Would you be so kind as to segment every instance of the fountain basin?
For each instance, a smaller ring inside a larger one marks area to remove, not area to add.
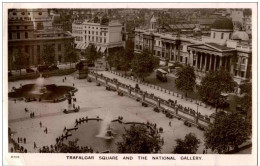
[[[28,99],[28,98],[32,99],[33,102],[34,100],[34,99],[38,99],[41,98],[41,100],[46,101],[50,101],[52,102],[53,100],[60,101],[59,99],[64,98],[65,94],[72,91],[73,92],[77,91],[76,90],[76,88],[69,86],[58,86],[54,84],[50,84],[42,86],[40,89],[35,89],[36,85],[34,84],[26,84],[19,88],[15,89],[11,92],[8,93],[8,97],[11,98],[24,98]],[[35,100],[35,101],[39,101],[37,100]]]

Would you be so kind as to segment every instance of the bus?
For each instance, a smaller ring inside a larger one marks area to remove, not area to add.
[[[167,82],[167,75],[166,77],[167,73],[167,72],[162,69],[157,69],[156,72],[156,78],[163,82]]]

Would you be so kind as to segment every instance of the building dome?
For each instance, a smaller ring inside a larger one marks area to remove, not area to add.
[[[218,19],[213,23],[211,28],[214,29],[222,29],[229,30],[233,30],[233,24],[231,19],[225,18],[220,18],[222,19]]]
[[[249,35],[244,31],[237,31],[233,33],[231,39],[236,40],[240,40],[245,41],[249,40]]]
[[[154,14],[150,21],[152,23],[153,23],[157,22],[156,18],[154,16]]]

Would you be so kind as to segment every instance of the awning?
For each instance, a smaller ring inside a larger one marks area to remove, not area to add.
[[[103,54],[105,52],[106,48],[107,47],[101,47],[101,50],[100,50]]]
[[[80,44],[77,44],[75,48],[78,49],[79,49]]]
[[[97,52],[99,52],[100,46],[97,46],[96,48]]]
[[[84,45],[84,43],[81,43],[80,45],[80,49],[83,49]]]
[[[88,43],[86,43],[84,44],[82,49],[86,49],[88,47]]]

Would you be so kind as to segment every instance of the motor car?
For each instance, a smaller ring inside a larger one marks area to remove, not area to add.
[[[30,73],[35,72],[34,70],[30,68],[26,68],[26,73]]]
[[[40,73],[41,72],[49,71],[49,66],[45,65],[39,65],[38,67],[37,65],[37,69]]]
[[[56,66],[58,65],[56,65],[52,64],[54,65],[49,66],[49,70],[57,70],[60,69]]]

